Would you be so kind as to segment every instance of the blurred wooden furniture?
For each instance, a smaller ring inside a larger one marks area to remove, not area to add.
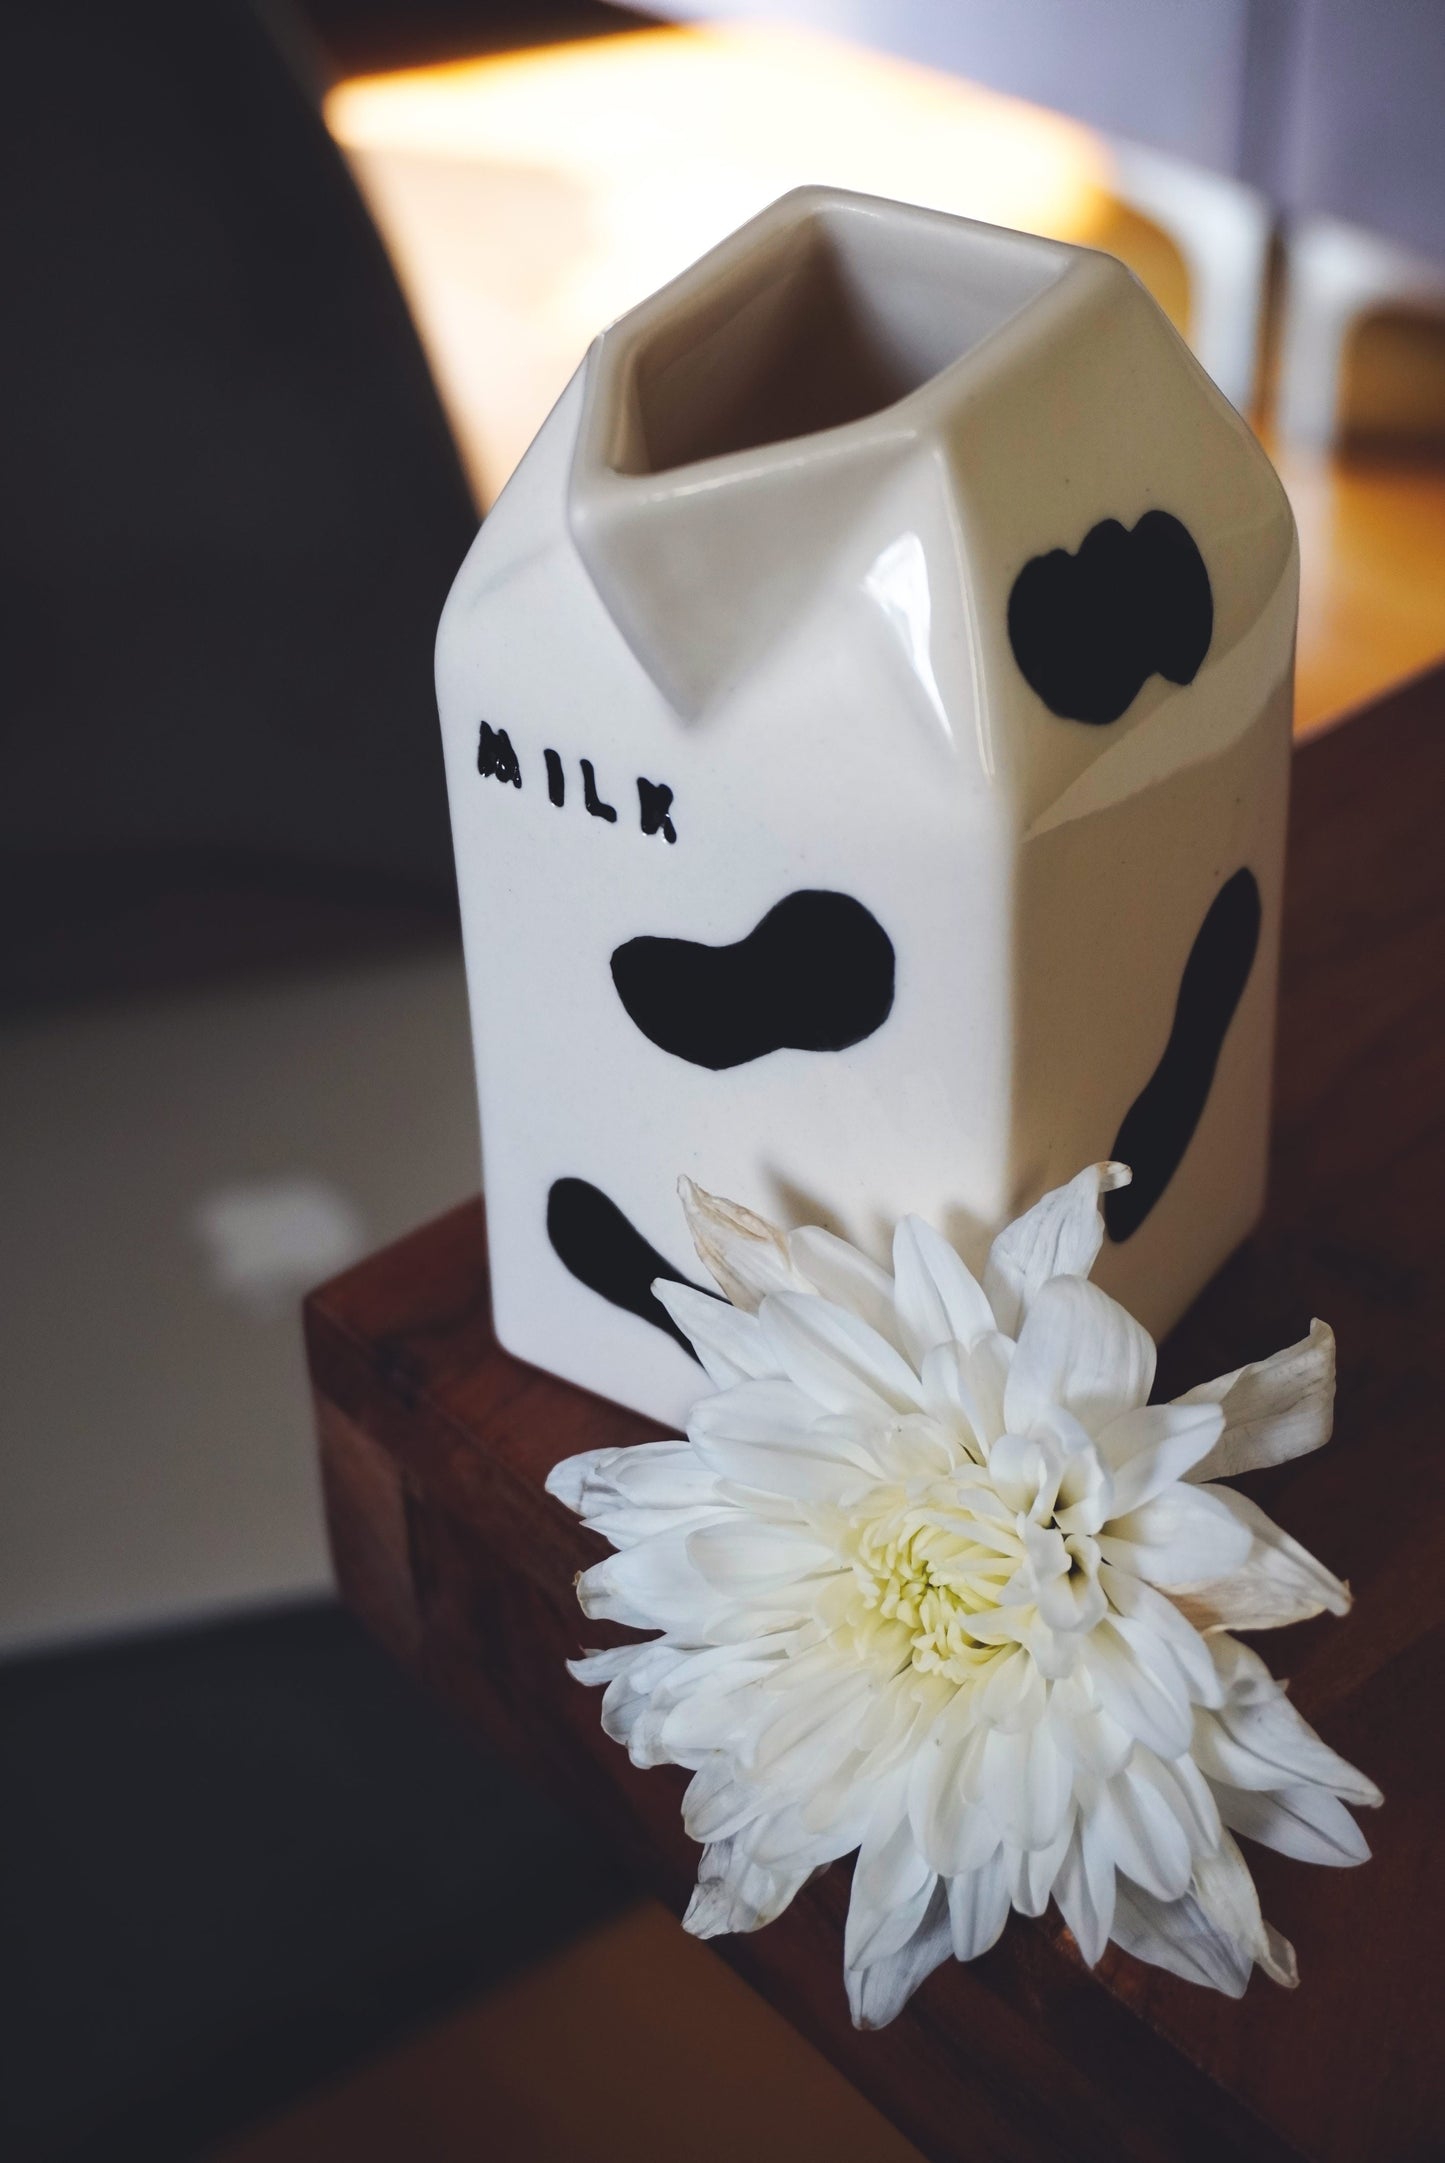
[[[1336,1438],[1327,1450],[1252,1483],[1291,1531],[1354,1581],[1355,1614],[1293,1630],[1269,1646],[1306,1714],[1385,1787],[1387,1806],[1369,1825],[1376,1858],[1361,1870],[1327,1873],[1260,1852],[1255,1857],[1266,1912],[1297,1943],[1304,1982],[1293,1996],[1256,1980],[1241,2004],[1212,1997],[1113,1954],[1090,1976],[1056,1918],[1011,1924],[998,1948],[971,1968],[944,1967],[889,2030],[860,2037],[849,2027],[840,1974],[846,1866],[825,1874],[767,1931],[715,1947],[938,2163],[1102,2158],[1425,2158],[1445,2145],[1438,1937],[1444,1907],[1445,1459],[1439,1440],[1439,1376],[1445,1364],[1445,1255],[1437,1201],[1445,1186],[1445,848],[1445,669],[1298,750],[1286,911],[1273,1194],[1266,1225],[1209,1289],[1164,1351],[1164,1394],[1282,1344],[1323,1312],[1343,1347]],[[474,1200],[337,1280],[308,1303],[307,1328],[333,1548],[346,1600],[409,1668],[608,1830],[645,1878],[676,1909],[686,1900],[697,1856],[677,1816],[683,1774],[637,1771],[599,1731],[597,1696],[571,1683],[561,1664],[584,1637],[570,1580],[601,1548],[541,1491],[550,1464],[577,1449],[649,1438],[649,1424],[511,1361],[490,1334],[481,1206]]]

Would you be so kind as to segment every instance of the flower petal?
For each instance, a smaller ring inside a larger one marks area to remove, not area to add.
[[[777,1294],[765,1299],[757,1317],[776,1373],[778,1369],[826,1409],[834,1412],[859,1410],[876,1412],[881,1406],[900,1412],[921,1410],[921,1386],[912,1369],[886,1339],[856,1315],[818,1295]]]
[[[909,1771],[908,1808],[914,1839],[931,1865],[946,1876],[967,1873],[985,1863],[1000,1846],[1000,1835],[990,1816],[976,1801],[978,1773],[989,1730],[977,1724],[970,1691],[958,1691],[918,1745]]]
[[[719,1600],[692,1562],[688,1544],[693,1535],[684,1524],[608,1555],[579,1576],[576,1587],[579,1604],[588,1618],[609,1620],[640,1629],[672,1630],[701,1637]]]
[[[1283,1531],[1251,1500],[1233,1489],[1212,1485],[1187,1491],[1216,1499],[1250,1540],[1242,1559],[1213,1578],[1205,1578],[1175,1591],[1177,1601],[1197,1629],[1253,1629],[1280,1626],[1328,1611],[1340,1616],[1350,1610],[1350,1588]]]
[[[1286,1786],[1268,1794],[1220,1785],[1215,1790],[1221,1817],[1233,1831],[1296,1859],[1328,1866],[1351,1866],[1369,1859],[1369,1843],[1343,1803],[1328,1790],[1308,1785]]]
[[[902,1803],[895,1803],[892,1810],[877,1811],[861,1844],[854,1868],[845,1932],[845,1966],[855,1969],[902,1951],[916,1933],[932,1900],[938,1876],[918,1851]]]
[[[1010,1908],[1009,1880],[1002,1850],[973,1871],[956,1875],[948,1881],[947,1892],[953,1952],[960,1961],[969,1961],[990,1949],[1002,1933]]]
[[[1163,1677],[1142,1666],[1113,1619],[1098,1625],[1086,1641],[1082,1658],[1100,1705],[1135,1739],[1164,1757],[1175,1757],[1188,1747],[1192,1730],[1192,1713],[1188,1697]]]
[[[792,1383],[777,1377],[747,1381],[699,1401],[689,1418],[689,1443],[697,1461],[712,1477],[764,1494],[835,1505],[877,1479],[878,1468],[850,1422],[821,1422],[817,1404]]]
[[[728,1505],[715,1476],[685,1442],[664,1441],[591,1452],[559,1462],[548,1477],[546,1490],[577,1513],[587,1525],[621,1549],[668,1528],[704,1523]]]
[[[1106,1561],[1180,1598],[1182,1593],[1209,1586],[1241,1567],[1251,1552],[1252,1535],[1226,1505],[1223,1490],[1177,1484],[1132,1511],[1109,1522],[1098,1536],[1099,1551]]]
[[[1216,1853],[1197,1859],[1191,1890],[1205,1916],[1282,1987],[1297,1988],[1298,1972],[1292,1947],[1263,1921],[1253,1878],[1235,1841],[1223,1831]]]
[[[1056,1406],[1073,1414],[1091,1434],[1144,1402],[1154,1377],[1155,1349],[1151,1337],[1116,1301],[1081,1277],[1057,1276],[1036,1291],[1024,1322],[1006,1383],[1004,1409],[1008,1430],[1025,1435]]]
[[[757,1930],[781,1914],[812,1873],[810,1867],[766,1867],[754,1862],[743,1839],[736,1837],[705,1845],[700,1863],[697,1884],[683,1918],[683,1928],[699,1939]]]
[[[683,1798],[682,1818],[689,1837],[704,1845],[732,1838],[754,1824],[765,1812],[765,1800],[752,1784],[738,1779],[728,1758],[721,1753],[696,1770]]]
[[[774,1290],[805,1289],[789,1259],[785,1235],[767,1220],[742,1205],[711,1194],[685,1176],[678,1180],[678,1193],[697,1255],[733,1306],[746,1313],[754,1313],[762,1297]]]
[[[977,1447],[976,1454],[983,1459],[1004,1429],[1003,1399],[1007,1377],[1014,1350],[1012,1342],[997,1331],[987,1331],[966,1348],[958,1344],[939,1345],[926,1355],[921,1370],[924,1400],[929,1412],[946,1424],[952,1424],[954,1415],[961,1418]]]
[[[1002,1839],[1025,1852],[1046,1850],[1055,1842],[1070,1810],[1074,1769],[1045,1724],[1041,1724],[1013,1733],[994,1728],[986,1738],[980,1772],[980,1800]]]
[[[1091,1833],[1099,1837],[1118,1872],[1159,1899],[1178,1899],[1189,1884],[1193,1862],[1188,1835],[1169,1797],[1148,1777],[1139,1777],[1134,1759],[1111,1781],[1101,1784],[1088,1815]]]
[[[1106,1564],[1100,1575],[1103,1589],[1118,1612],[1116,1627],[1145,1669],[1170,1680],[1178,1692],[1197,1704],[1218,1706],[1226,1694],[1209,1644],[1174,1601],[1139,1578]]]
[[[1071,1806],[1066,1813],[1054,1838],[1045,1849],[1020,1850],[1005,1846],[1003,1853],[1009,1880],[1012,1907],[1026,1917],[1040,1917],[1046,1910],[1060,1870],[1072,1842],[1076,1814]]]
[[[1335,1343],[1333,1332],[1322,1321],[1314,1320],[1308,1337],[1260,1362],[1248,1365],[1193,1389],[1174,1402],[1184,1405],[1218,1403],[1224,1414],[1224,1430],[1212,1452],[1197,1465],[1190,1476],[1197,1480],[1222,1479],[1296,1458],[1323,1445],[1331,1434],[1335,1385]]]
[[[1229,1749],[1217,1776],[1237,1786],[1261,1789],[1302,1782],[1321,1784],[1355,1805],[1376,1806],[1384,1800],[1377,1785],[1322,1741],[1297,1710],[1256,1654],[1227,1640],[1231,1657],[1215,1664],[1235,1682],[1223,1710],[1212,1716],[1211,1728],[1228,1736]],[[1194,1753],[1199,1756],[1199,1736]]]
[[[777,1711],[760,1727],[750,1748],[735,1751],[734,1756],[746,1756],[749,1769],[775,1795],[810,1798],[845,1767],[858,1767],[857,1736],[874,1684],[866,1671],[845,1668],[831,1689],[783,1690]]]
[[[1106,1162],[1087,1168],[1066,1185],[1047,1193],[1035,1206],[1004,1229],[992,1243],[982,1283],[1000,1331],[1016,1339],[1035,1296],[1045,1283],[1056,1276],[1088,1277],[1103,1241],[1103,1224],[1099,1204],[1101,1194],[1128,1184],[1132,1175],[1126,1166]]]
[[[744,1314],[720,1298],[674,1280],[659,1278],[652,1284],[651,1291],[689,1341],[715,1387],[726,1388],[746,1378],[778,1373],[755,1316]]]
[[[1162,1900],[1140,1887],[1120,1881],[1111,1936],[1131,1955],[1195,1983],[1214,1988],[1232,1998],[1242,1997],[1252,1972],[1253,1955],[1208,1915],[1192,1893],[1172,1901]]]
[[[1103,1853],[1100,1843],[1091,1843],[1090,1853],[1086,1855],[1084,1830],[1078,1825],[1053,1882],[1053,1896],[1087,1966],[1092,1967],[1097,1963],[1109,1938],[1113,1918],[1117,1878],[1112,1859]]]
[[[936,1885],[931,1901],[912,1941],[896,1954],[875,1961],[862,1968],[844,1970],[851,2013],[856,2028],[877,2030],[892,2021],[931,1972],[950,1956],[952,1948],[948,1899],[943,1884]]]
[[[847,1241],[817,1226],[798,1228],[788,1236],[788,1252],[793,1267],[813,1290],[832,1302],[855,1313],[898,1350],[903,1350],[895,1307],[893,1280],[875,1261]]]
[[[996,1328],[993,1311],[981,1287],[948,1242],[921,1217],[907,1216],[897,1225],[893,1246],[894,1299],[905,1350],[916,1367],[935,1346],[950,1343],[967,1346],[977,1337]]]
[[[799,1526],[757,1518],[743,1511],[735,1511],[686,1535],[687,1560],[705,1583],[730,1596],[747,1597],[760,1591],[798,1587],[813,1575],[839,1568],[834,1550]]]
[[[1104,1425],[1097,1437],[1098,1452],[1113,1478],[1112,1515],[1122,1515],[1151,1499],[1165,1487],[1184,1477],[1192,1466],[1213,1449],[1224,1427],[1224,1414],[1216,1404],[1183,1405],[1141,1405]]]

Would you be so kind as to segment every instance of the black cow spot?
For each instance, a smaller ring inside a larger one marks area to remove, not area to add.
[[[1126,711],[1151,673],[1183,686],[1194,679],[1209,649],[1213,624],[1212,588],[1201,554],[1184,524],[1167,512],[1152,509],[1130,531],[1113,518],[1094,525],[1074,556],[1061,548],[1030,560],[1015,579],[1008,604],[1008,630],[1014,656],[1025,679],[1054,715],[1097,726],[1114,722]]]
[[[1109,1156],[1133,1167],[1132,1184],[1104,1196],[1105,1227],[1111,1240],[1122,1243],[1138,1229],[1162,1195],[1183,1158],[1207,1101],[1225,1036],[1251,972],[1259,940],[1261,905],[1257,880],[1249,869],[1241,869],[1226,882],[1211,906],[1196,937],[1183,972],[1170,1037],[1154,1073],[1126,1115]]]
[[[805,889],[783,898],[743,940],[719,948],[674,938],[643,936],[623,944],[611,957],[612,978],[629,1017],[655,1045],[690,1063],[717,1071],[741,1065],[783,1048],[839,1052],[867,1038],[887,1020],[894,998],[895,958],[892,942],[868,909],[846,894]]]
[[[653,1248],[612,1200],[595,1186],[580,1178],[566,1177],[556,1181],[549,1190],[546,1222],[550,1244],[569,1273],[604,1299],[663,1330],[695,1359],[694,1349],[650,1289],[657,1278],[692,1284]]]

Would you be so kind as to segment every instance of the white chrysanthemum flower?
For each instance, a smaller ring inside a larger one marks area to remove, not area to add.
[[[682,1184],[695,1242],[727,1301],[663,1280],[654,1287],[717,1386],[694,1407],[687,1439],[581,1455],[557,1466],[548,1486],[617,1549],[578,1580],[584,1612],[660,1635],[573,1663],[581,1680],[606,1685],[602,1723],[638,1763],[690,1767],[684,1823],[705,1849],[686,1926],[699,1936],[754,1929],[779,1914],[815,1871],[857,1848],[844,1952],[854,2021],[881,2026],[950,1952],[967,1960],[996,1942],[1011,1907],[1038,1916],[1053,1897],[1089,1965],[1111,1938],[1139,1957],[1237,1996],[1256,1962],[1280,1983],[1295,1982],[1293,1951],[1264,1921],[1235,1833],[1316,1863],[1358,1863],[1369,1851],[1345,1804],[1377,1804],[1379,1791],[1313,1734],[1256,1654],[1227,1633],[1347,1610],[1348,1589],[1221,1478],[1311,1451],[1329,1437],[1334,1341],[1322,1323],[1300,1344],[1161,1406],[1148,1405],[1156,1348],[1144,1329],[1087,1278],[1101,1245],[1100,1194],[1129,1175],[1106,1163],[1046,1197],[995,1240],[980,1284],[941,1236],[915,1217],[897,1227],[892,1274],[816,1227],[784,1235],[751,1213]]]

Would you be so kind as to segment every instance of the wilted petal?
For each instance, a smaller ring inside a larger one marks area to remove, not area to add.
[[[762,1297],[773,1291],[804,1288],[789,1259],[785,1236],[777,1227],[742,1205],[711,1194],[684,1176],[678,1181],[678,1193],[697,1254],[731,1304],[745,1313],[754,1313]]]
[[[1046,1282],[1057,1276],[1088,1277],[1104,1238],[1099,1196],[1129,1183],[1132,1175],[1126,1166],[1102,1162],[1083,1171],[1066,1185],[1047,1193],[1035,1206],[1004,1229],[992,1243],[982,1283],[1000,1331],[1016,1339],[1034,1297]]]
[[[1218,1576],[1178,1588],[1175,1598],[1197,1628],[1238,1630],[1274,1627],[1309,1618],[1325,1611],[1342,1616],[1351,1606],[1350,1589],[1268,1518],[1255,1502],[1231,1489],[1212,1485],[1190,1491],[1215,1499],[1250,1540],[1241,1561],[1222,1570]]]
[[[1329,1439],[1332,1426],[1336,1360],[1334,1334],[1322,1321],[1314,1320],[1308,1337],[1260,1362],[1248,1365],[1185,1393],[1177,1404],[1217,1403],[1222,1408],[1225,1425],[1217,1445],[1188,1475],[1199,1481],[1221,1479],[1290,1460],[1318,1448]]]
[[[1163,1900],[1136,1885],[1119,1882],[1112,1936],[1128,1953],[1192,1982],[1213,1988],[1234,1999],[1243,1995],[1252,1971],[1253,1955],[1207,1914],[1191,1893],[1172,1901]]]
[[[952,1247],[923,1219],[909,1215],[897,1225],[893,1247],[894,1297],[905,1349],[916,1366],[936,1346],[952,1342],[966,1347],[977,1337],[996,1328],[993,1312],[980,1286]]]
[[[736,1838],[706,1844],[700,1863],[697,1884],[682,1921],[684,1929],[701,1940],[724,1934],[749,1932],[762,1927],[782,1913],[812,1873],[811,1867],[765,1867],[753,1861],[745,1843]]]
[[[1253,1878],[1236,1843],[1227,1832],[1222,1832],[1216,1852],[1197,1859],[1191,1890],[1205,1916],[1278,1983],[1287,1988],[1297,1987],[1298,1975],[1292,1946],[1263,1922]]]
[[[914,1938],[900,1952],[844,1972],[853,2024],[860,2029],[878,2029],[893,2021],[922,1982],[951,1954],[951,1937],[948,1900],[944,1885],[938,1884]]]
[[[1151,1337],[1115,1300],[1082,1278],[1059,1276],[1040,1288],[1031,1303],[1009,1371],[1004,1400],[1005,1422],[1011,1432],[1027,1434],[1057,1406],[1073,1414],[1091,1434],[1145,1401],[1154,1376],[1155,1350]]]

